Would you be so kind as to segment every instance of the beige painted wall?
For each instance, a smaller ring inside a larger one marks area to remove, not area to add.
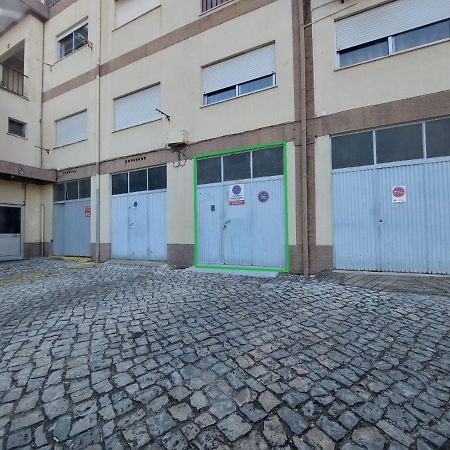
[[[331,195],[332,191],[331,182],[331,143],[329,135],[316,138],[315,146],[315,189],[316,229],[316,246],[323,246],[332,245],[332,200]]]
[[[168,132],[178,130],[187,130],[189,142],[196,142],[216,137],[293,121],[294,115],[292,98],[293,92],[293,74],[290,0],[280,0],[254,12],[238,18],[134,63],[101,78],[101,161],[161,148],[165,146]],[[272,41],[276,42],[278,87],[206,107],[202,106],[202,92],[201,67],[207,64]],[[44,143],[51,149],[54,145],[54,120],[87,108],[89,119],[88,142],[72,145],[53,151],[45,161],[45,167],[63,168],[95,162],[96,152],[96,80],[88,84],[46,102],[44,108],[45,122]],[[161,83],[162,110],[171,115],[171,123],[164,119],[125,130],[114,132],[114,98],[156,83]],[[220,47],[209,44],[221,41]],[[233,38],[239,34],[239,41]]]
[[[28,184],[19,182],[0,180],[0,204],[20,206],[25,206],[24,211],[24,243],[35,243],[41,241],[41,205],[43,202],[43,194],[45,187],[33,184]]]
[[[19,43],[25,40],[24,73],[28,76],[24,84],[24,93],[27,98],[22,97],[0,88],[0,159],[27,165],[39,166],[40,162],[40,135],[40,108],[42,73],[41,67],[42,51],[42,33],[43,27],[41,21],[29,15],[0,37],[0,56]],[[9,117],[19,120],[27,124],[25,139],[7,134]]]
[[[408,51],[343,69],[336,69],[336,37],[334,20],[338,18],[385,2],[381,0],[361,0],[348,9],[347,2],[343,5],[339,2],[327,2],[323,0],[313,0],[313,27],[315,90],[315,101],[316,115],[320,116],[350,109],[418,96],[450,89],[450,78],[442,75],[450,72],[450,41]],[[342,9],[341,13],[333,13]]]

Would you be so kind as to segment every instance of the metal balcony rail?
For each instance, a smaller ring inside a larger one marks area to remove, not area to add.
[[[2,88],[19,95],[24,96],[24,89],[25,79],[28,77],[22,73],[12,69],[7,66],[0,64],[0,88]]]
[[[202,0],[202,12],[205,12],[220,5],[229,1],[230,0]]]
[[[53,6],[53,5],[59,1],[60,0],[41,0],[42,3],[49,7]]]

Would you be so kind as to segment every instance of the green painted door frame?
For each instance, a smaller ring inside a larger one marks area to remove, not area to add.
[[[287,142],[282,141],[278,142],[274,142],[258,145],[231,149],[195,155],[193,159],[194,181],[193,185],[194,193],[194,265],[196,268],[215,269],[244,270],[274,272],[289,272],[289,239],[288,216],[288,187],[287,146]],[[241,266],[215,265],[203,265],[198,263],[198,253],[197,249],[198,243],[198,229],[197,198],[197,160],[200,159],[224,155],[232,153],[249,151],[273,147],[282,146],[283,150],[284,180],[284,198],[285,220],[285,264],[284,268],[255,267]]]

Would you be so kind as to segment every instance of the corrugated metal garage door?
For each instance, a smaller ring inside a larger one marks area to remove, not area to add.
[[[334,265],[338,269],[450,274],[450,182],[450,161],[440,160],[366,169],[349,169],[334,171],[333,180]],[[396,187],[405,188],[405,197],[398,202],[392,190]]]

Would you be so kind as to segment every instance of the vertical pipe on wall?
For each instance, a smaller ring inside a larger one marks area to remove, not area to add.
[[[310,273],[309,254],[308,211],[307,168],[307,126],[306,119],[307,115],[306,106],[306,70],[305,37],[304,10],[303,0],[292,0],[293,41],[294,81],[294,98],[295,120],[294,136],[295,152],[295,164],[296,178],[301,181],[296,181],[296,204],[298,209],[297,220],[297,229],[296,235],[297,245],[301,241],[302,253],[301,257],[303,274],[308,277]]]
[[[97,98],[97,117],[96,122],[97,141],[96,164],[96,212],[95,216],[96,222],[96,235],[95,258],[96,262],[100,262],[100,184],[100,168],[101,146],[101,137],[100,133],[101,121],[101,93],[100,88],[101,82],[100,78],[101,56],[101,45],[102,41],[101,20],[102,6],[101,4],[102,0],[97,0],[97,16],[98,50],[97,48],[98,55],[96,80]]]

